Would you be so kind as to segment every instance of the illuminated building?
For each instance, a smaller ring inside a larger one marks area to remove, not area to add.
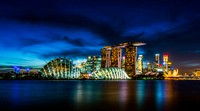
[[[172,62],[168,61],[167,63],[168,67],[168,69],[172,67]]]
[[[77,66],[80,70],[81,73],[86,73],[86,62],[82,62],[81,64]]]
[[[173,77],[178,75],[178,69],[174,69],[172,66],[172,62],[170,61],[169,60],[169,55],[167,54],[163,54],[163,65],[158,63],[160,63],[160,56],[159,54],[155,54],[155,60],[153,64],[152,64],[149,62],[146,63],[147,67],[143,69],[143,73],[146,74],[150,74],[148,73],[154,74],[158,75],[157,74],[164,76],[164,77],[173,76]],[[140,57],[138,57],[138,63],[137,70],[138,72],[140,61]]]
[[[194,70],[195,77],[196,76],[200,76],[200,70],[198,69]]]
[[[130,78],[126,73],[125,71],[120,68],[114,67],[110,68],[103,68],[99,70],[94,72],[91,74],[93,79],[104,79],[119,80],[126,79],[130,79]]]
[[[137,42],[130,42],[126,43],[123,44],[126,44],[125,51],[125,59],[126,57],[125,64],[125,70],[129,77],[134,77],[134,76],[136,73],[136,66],[137,52],[137,47],[140,46],[145,45],[145,43]]]
[[[163,76],[164,72],[163,74],[163,69],[161,68],[157,68],[157,72],[158,74],[162,74]]]
[[[163,60],[165,68],[165,71],[168,72],[168,54],[164,54],[163,56]]]
[[[85,68],[86,68],[86,72],[84,73],[89,73],[90,74],[95,71],[99,70],[101,67],[101,57],[95,56],[88,56],[88,58],[85,65],[86,65]]]
[[[155,54],[155,62],[154,67],[157,68],[159,67],[160,63],[160,54]]]
[[[136,47],[133,46],[133,45],[129,45],[125,47],[125,53],[126,51],[125,59],[126,57],[125,64],[125,70],[129,77],[133,77],[135,75],[136,69],[136,65],[135,67],[136,63]]]
[[[158,73],[159,74],[163,74],[163,69],[160,63],[160,54],[155,54],[155,58],[153,71]]]
[[[127,42],[125,43],[121,43],[117,45],[113,46],[107,46],[101,49],[102,55],[102,57],[101,68],[114,67],[123,68],[128,75],[130,77],[134,77],[134,76],[136,73],[136,67],[137,51],[137,47],[143,45],[145,45],[145,43],[137,42]],[[125,50],[125,58],[123,57],[122,59],[122,51],[123,47]]]
[[[95,56],[88,56],[86,61],[82,62],[80,62],[82,63],[77,66],[80,70],[81,73],[84,74],[90,74],[95,71],[99,70],[101,67],[101,57]]]
[[[164,54],[163,57],[163,68],[164,76],[167,77],[177,77],[178,75],[178,69],[174,69],[172,66],[172,62],[169,61],[169,55],[168,54]]]
[[[147,67],[148,71],[152,70],[152,67],[150,62],[147,62]]]
[[[137,65],[137,69],[141,75],[142,71],[143,73],[143,55],[139,55],[138,59],[137,62],[138,60]]]
[[[178,69],[173,69],[175,70],[169,70],[167,74],[166,72],[164,75],[164,77],[177,77],[181,75],[178,75]]]
[[[90,79],[90,75],[91,74],[86,73],[82,74],[81,79]]]
[[[121,67],[124,71],[125,69],[125,56],[123,56],[122,59],[122,67]]]
[[[112,51],[111,56],[111,67],[117,67],[121,68],[121,64],[122,60],[121,62],[122,56],[122,49],[118,47],[112,47],[112,49],[111,53]]]
[[[52,60],[45,65],[43,67],[41,70],[42,76],[47,78],[60,79],[76,79],[80,77],[80,70],[78,68],[74,67],[74,66],[71,60],[64,58],[57,58],[53,60]]]
[[[101,68],[105,68],[110,67],[111,63],[110,57],[111,55],[111,46],[107,46],[101,49],[102,55]]]

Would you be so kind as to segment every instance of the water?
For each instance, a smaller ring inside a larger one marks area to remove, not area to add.
[[[103,111],[108,110],[112,111],[129,110],[135,111],[134,110],[142,111],[144,110],[153,111],[177,111],[190,110],[195,109],[200,107],[200,81],[176,81],[156,80],[150,81],[138,80],[116,81],[106,81],[84,80],[65,81],[55,80],[4,80],[0,80],[0,111],[11,110],[15,111],[30,110],[45,110],[50,111],[67,110],[94,111],[92,110],[98,111],[102,110]]]

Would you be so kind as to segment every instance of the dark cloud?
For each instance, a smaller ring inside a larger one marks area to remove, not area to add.
[[[25,47],[34,45],[39,44],[45,43],[45,41],[35,38],[25,37],[19,37],[18,41],[19,39],[19,41],[17,45],[18,46],[16,47],[20,49]]]
[[[48,36],[49,38],[42,40],[43,39],[33,38],[27,38],[29,37],[22,38],[22,41],[21,39],[18,46],[23,47],[30,46],[38,44],[52,43],[54,42],[63,41],[69,44],[71,44],[75,46],[84,46],[85,42],[79,39],[73,39],[69,37],[60,35],[52,36],[50,35]]]
[[[49,34],[45,35],[47,36],[43,35],[47,38],[46,39],[42,38],[43,39],[39,38],[35,37],[36,38],[28,37],[20,37],[18,38],[18,42],[15,44],[11,44],[12,47],[12,45],[17,46],[15,47],[19,49],[24,48],[28,46],[32,46],[42,44],[55,43],[61,41],[67,43],[65,44],[70,44],[74,46],[78,46],[79,47],[88,45],[86,46],[93,46],[104,45],[100,43],[101,44],[97,44],[94,42],[85,41],[83,38],[73,38],[68,36],[64,36],[60,34],[61,35],[57,34],[53,34],[51,33]]]
[[[73,39],[73,40],[66,36],[64,36],[63,39],[69,43],[74,44],[76,46],[84,46],[85,44],[82,40],[78,39]]]
[[[50,59],[57,57],[61,57],[74,58],[81,57],[85,57],[93,55],[95,55],[99,56],[100,54],[100,50],[98,51],[99,50],[94,50],[80,49],[82,50],[78,49],[70,49],[72,50],[68,50],[64,51],[65,50],[55,53],[49,53],[43,54],[39,57],[44,58],[52,58]]]
[[[64,36],[55,34],[52,36],[50,36],[50,40],[47,42],[63,41],[67,43],[67,44],[71,44],[75,46],[81,47],[86,46],[96,46],[103,45],[101,43],[97,44],[95,43],[97,42],[92,42],[84,39],[84,35],[83,37],[75,38],[73,38],[68,36]],[[94,39],[95,41],[95,38]]]
[[[111,15],[107,16],[113,21],[107,20],[109,21],[92,19],[89,16],[81,14],[77,14],[70,12],[60,13],[56,8],[52,13],[52,8],[48,8],[48,6],[44,6],[47,8],[51,10],[48,12],[46,12],[45,9],[39,10],[41,7],[35,9],[26,7],[23,7],[28,10],[19,10],[21,11],[15,13],[13,12],[10,14],[1,14],[2,18],[10,19],[12,20],[16,20],[22,23],[36,24],[40,24],[49,26],[62,27],[73,30],[81,29],[83,30],[87,30],[97,35],[104,40],[109,44],[115,44],[119,42],[117,41],[123,41],[133,39],[133,37],[141,34],[143,32],[139,32],[135,34],[129,35],[125,37],[122,35],[127,32],[126,31],[126,27],[129,23],[124,19],[122,19],[126,17],[120,17],[115,15]],[[12,5],[9,7],[15,7],[17,11],[18,9],[19,8]],[[54,6],[53,10],[56,7]],[[35,6],[35,4],[32,5]],[[104,15],[99,15],[102,16]]]

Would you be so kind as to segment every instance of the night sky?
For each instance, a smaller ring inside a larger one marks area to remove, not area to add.
[[[129,0],[65,0],[1,0],[0,3],[0,72],[7,71],[12,66],[19,66],[35,68],[39,68],[46,64],[50,60],[56,57],[65,57],[73,59],[84,59],[84,57],[91,55],[95,55],[97,56],[101,54],[100,50],[103,46],[116,44],[128,41],[134,41],[145,42],[146,46],[139,47],[139,54],[143,54],[144,58],[144,62],[154,62],[154,54],[158,53],[162,54],[167,53],[169,54],[169,60],[172,61],[174,68],[178,68],[180,73],[190,72],[200,67],[200,2],[197,0],[160,0],[156,1],[148,0]]]

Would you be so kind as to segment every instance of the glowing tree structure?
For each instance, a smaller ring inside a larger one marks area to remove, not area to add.
[[[62,58],[57,58],[53,60],[52,60],[45,65],[41,70],[42,76],[47,78],[60,79],[76,79],[80,77],[80,70],[76,68],[73,67],[73,65],[72,61],[68,60],[70,59]]]
[[[115,80],[130,79],[130,76],[129,78],[125,71],[120,68],[114,67],[111,68],[103,68],[99,70],[92,73],[92,78],[97,79],[106,79],[107,80],[108,79]]]
[[[28,72],[29,74],[30,69],[31,68],[27,68],[25,69],[27,74]]]
[[[21,69],[21,67],[19,66],[12,66],[14,70],[15,73],[19,74],[19,73]]]

